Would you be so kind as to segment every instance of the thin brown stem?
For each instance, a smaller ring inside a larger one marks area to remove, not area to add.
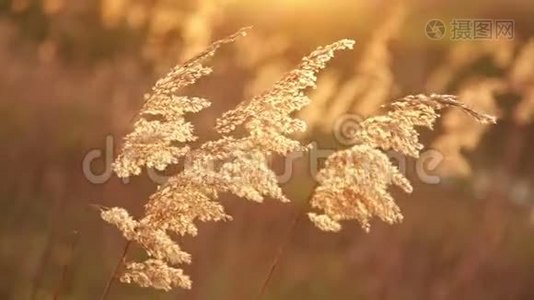
[[[288,245],[292,239],[295,233],[297,225],[299,221],[304,213],[304,210],[300,209],[294,216],[288,232],[285,239],[283,241],[279,246],[276,254],[271,263],[270,268],[263,282],[258,298],[258,300],[261,300],[264,296],[270,281],[273,275],[275,270],[279,263]]]
[[[69,273],[69,268],[71,265],[74,254],[75,249],[78,243],[79,237],[79,232],[75,230],[72,234],[72,237],[70,245],[70,254],[69,260],[64,264],[63,268],[60,281],[58,287],[57,287],[53,297],[54,300],[58,300],[65,285],[65,280],[66,282],[68,271]]]
[[[131,241],[127,241],[127,242],[124,247],[123,250],[121,257],[116,265],[112,274],[106,284],[104,291],[102,295],[101,300],[103,300],[107,299],[107,297],[111,289],[111,287],[115,280],[118,274],[118,273],[122,266],[124,262],[129,249],[132,243]]]

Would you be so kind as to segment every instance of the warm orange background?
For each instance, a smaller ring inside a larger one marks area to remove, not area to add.
[[[103,19],[101,1],[0,0],[0,197],[2,205],[0,221],[0,299],[49,299],[60,289],[62,299],[98,299],[125,242],[116,230],[99,219],[97,205],[120,205],[139,215],[145,200],[156,187],[144,175],[125,185],[115,178],[101,185],[88,183],[82,171],[82,160],[90,149],[105,149],[105,136],[114,135],[117,148],[121,138],[130,128],[130,122],[153,81],[180,58],[183,48],[178,31],[153,44],[150,31],[151,17],[145,7],[126,18],[117,15],[115,22]],[[413,195],[395,194],[405,215],[405,223],[391,226],[375,222],[371,233],[366,234],[354,223],[348,223],[340,234],[321,233],[305,220],[298,224],[297,232],[286,249],[267,292],[266,299],[481,299],[534,299],[534,188],[533,129],[531,123],[519,126],[506,116],[519,99],[512,94],[499,97],[502,120],[483,136],[481,144],[467,156],[474,170],[468,178],[445,177],[439,185],[416,184]],[[185,267],[195,283],[192,291],[158,292],[120,284],[114,285],[109,299],[254,299],[280,243],[284,240],[297,206],[268,201],[259,205],[228,197],[223,201],[234,218],[234,222],[201,225],[199,237],[184,239],[184,248],[194,256],[193,265]],[[391,1],[313,0],[228,0],[223,8],[214,7],[214,21],[209,27],[207,39],[219,38],[244,26],[254,25],[249,38],[279,37],[261,47],[281,48],[282,61],[267,61],[283,71],[314,47],[342,38],[353,38],[357,43],[354,51],[337,56],[330,68],[349,75],[375,29],[385,21]],[[530,1],[420,1],[406,1],[407,18],[390,44],[397,95],[427,92],[427,80],[456,42],[446,38],[436,42],[425,37],[424,28],[427,21],[436,18],[449,22],[454,18],[514,19],[517,44],[522,44],[534,36],[534,4]],[[213,107],[193,118],[201,137],[213,137],[214,118],[249,95],[254,71],[239,54],[240,40],[235,47],[226,48],[214,58],[215,73],[189,92],[211,98]],[[284,188],[297,205],[308,197],[312,182],[303,166]],[[455,77],[457,82],[470,73],[499,77],[501,70],[483,57]],[[196,1],[176,1],[178,13],[171,20],[183,18]],[[307,138],[336,148],[327,132],[313,132]],[[425,133],[422,139],[429,143],[440,131],[435,134]],[[104,169],[104,161],[97,162],[95,169]],[[207,32],[199,27],[198,38]]]

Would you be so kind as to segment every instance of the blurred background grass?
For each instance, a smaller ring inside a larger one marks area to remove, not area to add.
[[[269,82],[257,84],[259,66],[272,66],[272,76],[298,62],[299,57],[319,45],[344,37],[357,40],[356,51],[339,55],[330,67],[347,78],[375,31],[388,19],[385,13],[393,5],[388,1],[257,0],[212,1],[195,15],[199,1],[120,1],[0,0],[0,164],[0,197],[2,204],[0,223],[0,299],[50,299],[60,290],[61,299],[98,299],[125,244],[118,232],[101,221],[93,204],[124,206],[137,213],[156,186],[145,175],[124,184],[114,177],[104,184],[91,184],[82,173],[82,159],[92,149],[105,149],[105,136],[114,135],[117,148],[121,138],[130,128],[130,120],[142,102],[142,95],[164,71],[208,42],[244,26],[253,25],[250,47],[245,40],[223,50],[214,60],[215,73],[187,92],[211,98],[214,107],[193,118],[201,137],[213,137],[214,118]],[[476,150],[466,154],[474,169],[470,177],[444,177],[439,185],[416,184],[414,195],[396,195],[405,216],[405,223],[391,227],[377,222],[367,235],[355,224],[349,224],[340,235],[319,232],[307,222],[300,222],[268,289],[268,299],[534,299],[534,221],[532,140],[534,132],[530,124],[517,125],[506,115],[519,100],[517,95],[503,94],[499,99],[503,120],[484,135]],[[235,221],[221,224],[203,224],[198,238],[183,240],[185,250],[193,254],[194,263],[186,268],[194,281],[194,290],[163,293],[120,284],[114,285],[109,299],[250,299],[256,296],[280,243],[284,240],[297,206],[270,202],[258,205],[232,199],[223,199]],[[457,42],[446,38],[440,41],[428,40],[423,31],[429,19],[480,18],[515,20],[515,43],[522,44],[534,35],[534,6],[531,1],[405,1],[408,15],[389,45],[396,95],[425,92],[429,75],[440,65]],[[308,198],[308,188],[313,184],[305,166],[300,166],[284,189],[297,204]],[[484,56],[463,69],[454,80],[460,81],[469,74],[498,77],[503,72]],[[329,132],[314,130],[307,138],[335,148]],[[259,63],[245,57],[263,49]],[[103,171],[109,162],[98,160],[93,167]],[[425,141],[432,141],[440,132],[424,134]],[[134,250],[130,256],[141,255]]]

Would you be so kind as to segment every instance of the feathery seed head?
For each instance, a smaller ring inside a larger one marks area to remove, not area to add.
[[[164,290],[176,287],[191,289],[191,280],[177,265],[191,262],[191,255],[183,251],[172,238],[171,234],[196,236],[198,232],[197,222],[232,220],[218,200],[219,194],[228,192],[251,201],[262,202],[266,196],[285,202],[289,201],[283,193],[274,171],[269,168],[268,161],[272,154],[287,154],[293,151],[309,149],[298,141],[291,138],[291,134],[305,130],[306,123],[291,116],[308,104],[310,100],[304,93],[305,88],[315,87],[316,75],[333,56],[335,51],[353,48],[354,41],[344,40],[319,48],[303,59],[296,69],[288,73],[271,88],[248,101],[225,113],[217,121],[216,130],[224,136],[216,140],[206,142],[194,149],[189,148],[188,143],[196,139],[193,133],[193,126],[184,119],[184,113],[197,112],[209,106],[209,100],[175,95],[179,90],[211,72],[210,68],[204,67],[201,62],[212,55],[223,44],[233,41],[246,31],[242,31],[215,43],[199,55],[173,70],[157,82],[140,112],[132,133],[126,136],[123,149],[115,164],[115,172],[122,177],[140,173],[142,166],[152,167],[162,170],[185,156],[188,160],[184,169],[173,176],[152,195],[145,206],[144,216],[135,221],[123,208],[113,208],[102,212],[102,219],[118,227],[127,240],[135,242],[146,251],[148,258],[143,262],[129,262],[121,281]],[[410,183],[382,151],[391,149],[406,155],[417,157],[423,146],[419,142],[416,127],[432,127],[440,109],[449,106],[458,107],[481,123],[495,122],[494,117],[477,112],[448,95],[416,95],[403,98],[394,102],[387,113],[369,118],[361,123],[356,135],[356,145],[331,155],[317,177],[319,185],[311,199],[311,206],[322,213],[309,213],[310,220],[322,230],[339,231],[343,220],[357,220],[365,230],[369,230],[371,219],[375,216],[390,224],[402,221],[403,216],[388,189],[393,184],[408,192],[413,191]],[[231,136],[236,127],[242,127],[247,132],[243,137]]]
[[[134,125],[134,130],[124,138],[122,150],[114,164],[114,169],[119,177],[127,177],[140,174],[142,166],[163,170],[169,165],[174,164],[190,150],[186,143],[196,139],[193,133],[193,127],[190,123],[185,121],[184,114],[197,112],[209,106],[210,102],[208,100],[196,97],[186,97],[177,95],[178,92],[187,86],[194,84],[198,79],[211,73],[213,69],[201,65],[205,60],[213,56],[222,45],[233,42],[239,37],[246,34],[247,29],[242,29],[236,33],[212,44],[209,48],[190,60],[173,68],[169,73],[157,81],[149,94],[145,95],[145,102]],[[160,118],[162,120],[150,120],[149,116]]]
[[[157,82],[152,91],[146,98],[132,133],[126,136],[123,149],[115,164],[115,172],[122,177],[140,173],[142,166],[152,167],[162,170],[185,156],[187,160],[185,168],[173,176],[151,196],[145,207],[145,215],[136,221],[123,209],[115,208],[102,212],[102,219],[120,228],[126,239],[135,242],[145,249],[149,259],[141,263],[133,262],[128,264],[121,280],[128,283],[133,282],[141,286],[167,290],[177,286],[190,289],[191,281],[176,265],[191,262],[191,256],[182,250],[169,234],[188,235],[195,236],[198,232],[196,222],[232,220],[218,200],[219,193],[228,192],[251,201],[262,202],[266,196],[284,202],[289,201],[278,184],[276,174],[269,168],[268,161],[272,153],[286,154],[297,149],[308,149],[297,141],[287,137],[292,133],[305,130],[305,122],[291,118],[291,114],[308,104],[309,100],[303,93],[304,89],[315,86],[316,74],[333,57],[334,51],[351,48],[354,42],[343,40],[318,49],[304,59],[297,69],[290,72],[272,88],[249,101],[226,113],[218,120],[217,128],[224,136],[217,140],[206,142],[195,149],[190,149],[187,143],[196,139],[193,133],[193,126],[184,120],[184,113],[197,112],[209,106],[210,102],[206,99],[175,95],[179,90],[211,72],[210,68],[205,67],[200,63],[212,54],[220,45],[232,41],[245,31],[239,33],[217,42],[198,56],[173,70]],[[230,135],[233,130],[242,124],[249,134],[239,138]]]
[[[375,216],[390,224],[402,221],[403,217],[397,205],[388,190],[390,185],[396,185],[409,194],[412,190],[412,186],[408,180],[389,159],[382,150],[393,150],[408,156],[418,157],[423,145],[419,143],[416,127],[426,127],[431,129],[438,115],[438,111],[449,106],[459,108],[479,122],[484,123],[495,123],[495,117],[477,112],[459,101],[454,96],[433,94],[429,96],[424,95],[408,96],[392,103],[388,112],[382,115],[371,117],[361,123],[356,134],[356,140],[358,144],[348,149],[336,152],[328,157],[324,168],[320,171],[317,179],[319,184],[311,200],[311,207],[321,210],[323,214],[310,213],[309,218],[319,229],[327,231],[339,231],[341,227],[339,221],[346,220],[357,220],[367,232],[370,228],[370,220]]]

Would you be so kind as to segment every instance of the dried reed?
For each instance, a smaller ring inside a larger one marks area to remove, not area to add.
[[[220,192],[228,192],[251,201],[262,202],[267,197],[287,202],[273,170],[268,167],[268,159],[273,154],[286,155],[295,151],[306,151],[309,147],[291,138],[291,134],[305,131],[306,123],[291,116],[311,102],[304,91],[315,86],[317,72],[325,67],[337,51],[353,48],[354,40],[342,40],[317,49],[302,59],[301,63],[266,91],[224,113],[217,121],[216,130],[223,136],[219,139],[208,141],[193,150],[187,143],[196,139],[192,124],[184,120],[184,113],[199,111],[209,106],[209,100],[176,95],[181,89],[211,72],[211,68],[201,65],[205,59],[212,56],[221,45],[232,42],[245,33],[243,29],[237,33],[215,43],[198,56],[175,68],[159,81],[145,98],[145,103],[131,133],[125,137],[123,148],[114,166],[115,172],[121,177],[139,174],[144,166],[161,170],[185,157],[187,162],[183,170],[174,175],[148,199],[143,218],[135,219],[123,208],[113,208],[102,211],[102,218],[117,227],[128,241],[134,242],[147,251],[148,258],[142,262],[127,262],[121,281],[168,291],[175,287],[191,289],[192,281],[178,266],[192,261],[191,255],[183,251],[169,234],[194,236],[199,232],[195,222],[232,220],[218,200]],[[416,158],[423,146],[419,142],[415,126],[431,127],[438,115],[437,111],[448,106],[459,108],[482,123],[494,122],[494,117],[476,112],[449,95],[407,96],[391,104],[391,111],[383,115],[372,117],[363,122],[355,137],[359,143],[351,148],[337,152],[328,158],[325,168],[319,174],[319,184],[311,201],[312,206],[324,214],[309,213],[310,219],[322,230],[338,231],[342,220],[357,219],[367,231],[371,217],[377,216],[389,224],[402,220],[400,210],[386,188],[394,183],[410,193],[411,185],[381,150],[394,150]]]

